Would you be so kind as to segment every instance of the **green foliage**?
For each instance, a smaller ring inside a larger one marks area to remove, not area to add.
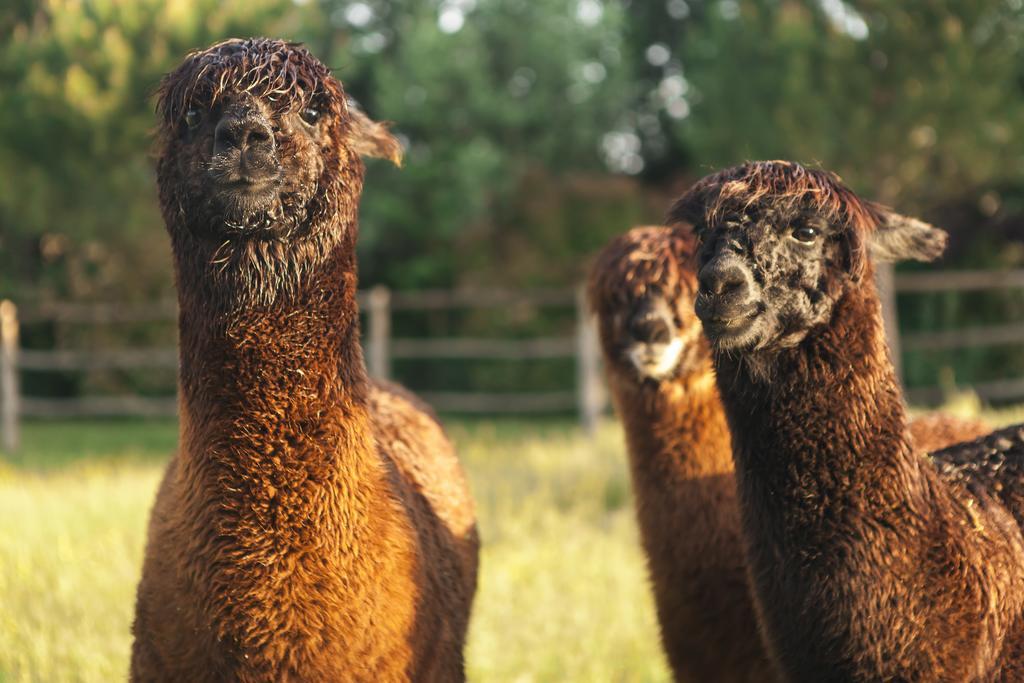
[[[153,120],[151,94],[160,78],[184,53],[228,35],[266,30],[284,14],[280,0],[190,0],[168,3],[158,0],[52,0],[34,3],[20,2],[0,13],[4,39],[0,43],[0,136],[4,141],[0,155],[0,289],[30,296],[144,298],[168,287],[168,265],[162,223],[156,208],[154,176],[148,154]]]
[[[572,194],[565,177],[568,173],[604,173],[600,142],[628,105],[629,75],[623,64],[621,28],[627,17],[616,3],[592,4],[589,14],[574,0],[490,0],[438,4],[404,0],[368,2],[325,2],[318,6],[313,25],[325,27],[310,42],[335,65],[347,86],[373,116],[397,122],[395,128],[408,142],[407,163],[401,171],[374,167],[364,195],[361,252],[364,277],[402,287],[453,285],[484,272],[494,281],[516,284],[572,283],[563,268],[623,226],[618,215],[581,226],[599,238],[542,254],[539,262],[555,275],[517,273],[502,267],[504,259],[516,259],[527,237],[542,237],[525,205],[553,186],[556,194],[545,203],[557,212],[559,203]],[[539,217],[556,241],[574,227],[563,220],[553,225]],[[635,197],[619,196],[618,204],[635,205]]]
[[[1017,0],[936,0],[912,4],[880,0],[863,2],[734,0],[673,1],[648,11],[646,30],[634,35],[631,53],[640,58],[649,41],[658,41],[666,50],[663,67],[646,63],[638,70],[647,80],[668,135],[705,169],[753,158],[791,158],[837,170],[859,190],[909,210],[919,210],[998,182],[1022,182],[1024,147],[1014,132],[1024,126],[1024,99],[1021,92],[1021,42],[1024,37],[1024,15]],[[671,94],[678,91],[687,104],[670,116]],[[672,21],[672,7],[686,6],[685,17]]]
[[[930,0],[911,4],[885,0],[429,0],[10,0],[0,11],[0,271],[0,294],[30,299],[150,299],[170,293],[168,246],[157,210],[151,160],[152,92],[161,76],[189,50],[231,35],[272,34],[305,41],[330,65],[373,118],[391,120],[408,147],[404,169],[372,162],[363,201],[360,261],[363,282],[405,289],[428,287],[542,287],[574,285],[582,278],[589,256],[612,235],[634,224],[659,222],[671,196],[708,170],[750,158],[792,158],[838,170],[857,190],[905,210],[931,216],[953,230],[958,263],[982,267],[1024,264],[1024,142],[1015,132],[1024,128],[1024,13],[1020,0]],[[993,355],[980,351],[969,359],[911,358],[908,366],[922,382],[936,375],[936,364],[953,364],[958,379],[999,372],[1009,350]],[[917,304],[906,318],[916,331],[955,326],[972,306],[947,302]],[[996,301],[984,308],[997,321],[1005,307]],[[469,323],[448,333],[489,333]]]
[[[6,142],[0,153],[0,249],[0,287],[26,295],[80,298],[146,297],[167,289],[167,252],[155,204],[149,145],[152,91],[161,75],[190,49],[230,35],[269,33],[305,40],[330,64],[372,116],[392,120],[409,147],[405,169],[373,163],[364,201],[361,253],[365,279],[404,288],[486,282],[519,286],[572,283],[584,256],[630,223],[659,221],[667,197],[661,187],[746,158],[790,157],[838,169],[856,188],[909,209],[928,209],[941,199],[976,195],[996,183],[1020,185],[1024,153],[1015,131],[1024,126],[1020,50],[1024,29],[1018,0],[938,0],[913,6],[882,0],[853,3],[836,0],[673,0],[651,3],[586,0],[408,0],[232,1],[18,0],[0,11],[0,134]]]

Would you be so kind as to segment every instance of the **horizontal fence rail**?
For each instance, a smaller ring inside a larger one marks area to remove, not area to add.
[[[156,349],[139,349],[61,350],[45,351],[21,349],[19,356],[19,368],[23,370],[89,370],[112,369],[165,368],[178,368],[178,354],[176,349]]]
[[[503,413],[522,414],[552,411],[567,411],[577,407],[577,396],[574,391],[562,392],[500,393],[466,392],[419,392],[420,396],[433,406],[445,406],[445,410],[453,412],[476,413]]]
[[[559,358],[571,357],[577,348],[573,339],[547,338],[512,340],[477,338],[432,338],[430,339],[395,339],[390,342],[392,357],[409,359],[426,358],[444,358],[513,359]]]
[[[472,392],[426,391],[418,393],[438,410],[467,413],[540,413],[576,409],[585,428],[592,430],[609,404],[601,375],[598,338],[581,290],[429,290],[399,293],[378,286],[358,293],[358,301],[366,318],[364,345],[369,372],[379,378],[390,378],[393,360],[476,359],[519,361],[537,359],[575,358],[576,386],[570,390],[541,392]],[[130,416],[173,416],[176,412],[175,397],[93,396],[70,399],[48,399],[20,395],[21,372],[175,369],[179,362],[176,348],[78,349],[43,350],[19,348],[19,326],[44,323],[94,325],[114,325],[122,323],[174,322],[177,318],[177,303],[171,299],[140,304],[109,303],[93,304],[52,303],[18,309],[11,301],[0,302],[0,427],[3,431],[0,447],[13,451],[17,446],[19,417]],[[898,369],[901,351],[942,351],[983,346],[1009,345],[1024,342],[1024,321],[923,333],[899,334],[895,298],[898,294],[1024,289],[1024,269],[999,271],[932,271],[894,274],[882,268],[879,277],[887,328]],[[562,337],[502,338],[449,337],[445,338],[394,338],[390,319],[396,311],[433,311],[498,307],[512,311],[556,307],[574,308],[577,323],[574,335]],[[970,387],[984,400],[1010,400],[1024,397],[1024,377],[974,383]],[[907,396],[916,403],[942,401],[947,389],[936,386],[910,389]]]
[[[177,413],[177,398],[125,396],[93,396],[88,398],[56,399],[22,398],[20,414],[27,417],[46,418],[104,417],[174,417]]]
[[[369,373],[376,378],[389,379],[393,360],[470,359],[521,361],[541,359],[576,359],[576,386],[573,390],[538,392],[477,392],[423,391],[418,394],[435,408],[445,412],[526,414],[577,410],[584,428],[592,432],[608,404],[600,373],[599,347],[593,321],[580,291],[560,289],[523,291],[503,290],[428,290],[413,292],[393,292],[381,286],[358,292],[357,299],[366,318],[364,345]],[[93,396],[64,399],[21,396],[17,381],[21,372],[120,370],[176,370],[179,361],[177,348],[67,349],[42,350],[18,348],[17,325],[49,324],[112,325],[125,323],[176,322],[178,305],[172,299],[141,304],[106,303],[90,304],[51,303],[17,310],[12,302],[4,302],[1,311],[11,319],[0,323],[0,332],[6,340],[0,360],[0,401],[5,451],[17,448],[17,424],[20,417],[53,418],[127,416],[175,416],[178,406],[175,397]],[[577,321],[575,335],[562,337],[503,338],[450,337],[418,338],[393,338],[390,319],[395,311],[432,311],[497,307],[505,309],[559,307],[573,309]]]
[[[1024,269],[992,271],[967,270],[959,271],[937,271],[900,273],[895,276],[896,289],[898,293],[952,291],[974,291],[998,289],[1024,289]]]
[[[164,299],[143,304],[133,303],[95,303],[89,304],[67,303],[54,303],[44,304],[34,307],[22,307],[17,315],[23,324],[31,324],[49,321],[63,323],[100,324],[172,321],[177,319],[177,304],[175,300]]]
[[[927,271],[896,274],[893,278],[895,294],[920,293],[965,292],[1024,289],[1024,269],[1000,270]],[[900,351],[945,351],[957,349],[1011,345],[1024,343],[1024,323],[1005,323],[923,333],[900,334],[894,327],[888,331],[894,354]],[[970,389],[983,401],[1015,400],[1024,397],[1024,377],[970,383]],[[911,402],[934,404],[943,401],[950,387],[931,386],[910,389],[905,393]],[[895,303],[890,307],[895,315]]]
[[[1024,339],[1024,323],[972,327],[959,330],[954,330],[907,334],[902,336],[902,345],[904,350],[945,350],[981,346],[996,346],[1021,343]]]

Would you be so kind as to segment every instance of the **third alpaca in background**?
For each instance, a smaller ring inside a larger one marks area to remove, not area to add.
[[[614,401],[625,428],[638,519],[655,594],[663,644],[675,676],[681,680],[748,682],[776,679],[760,639],[748,585],[741,540],[730,437],[714,377],[709,347],[693,309],[697,286],[693,264],[694,238],[686,231],[657,227],[638,227],[612,240],[600,253],[590,274],[589,299],[598,319],[605,364]],[[981,420],[963,420],[936,413],[911,423],[911,432],[919,450],[931,450],[990,432],[990,428]]]

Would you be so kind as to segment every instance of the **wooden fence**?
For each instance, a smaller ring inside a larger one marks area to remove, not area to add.
[[[441,411],[491,413],[539,413],[576,409],[585,428],[592,432],[608,404],[601,374],[598,339],[580,291],[556,290],[522,292],[502,291],[429,291],[398,293],[379,287],[360,293],[360,304],[367,317],[364,342],[368,367],[373,377],[390,378],[393,359],[463,358],[518,360],[545,358],[576,358],[576,385],[572,390],[536,393],[421,392],[421,396]],[[19,312],[11,301],[0,302],[0,427],[3,431],[0,446],[9,451],[17,447],[19,419],[24,416],[45,418],[80,416],[134,415],[140,416],[175,415],[176,399],[123,396],[74,399],[41,399],[21,395],[18,378],[23,370],[74,370],[146,368],[177,368],[177,352],[173,347],[123,350],[32,350],[19,348],[19,324],[46,321],[93,324],[174,320],[177,306],[171,300],[143,306],[58,304]],[[1009,323],[938,332],[899,334],[895,295],[906,293],[1024,289],[1024,269],[1000,271],[935,271],[894,274],[888,267],[878,273],[887,330],[898,372],[902,351],[943,350],[1024,342],[1024,323]],[[390,326],[395,311],[422,311],[467,308],[511,307],[524,306],[575,308],[576,328],[573,336],[510,340],[460,337],[415,339],[394,338]],[[1024,398],[1024,377],[976,383],[970,386],[982,400],[1006,400]],[[910,389],[907,396],[912,402],[931,403],[942,400],[947,387],[935,386]]]
[[[961,292],[1024,289],[1024,269],[996,271],[965,270],[961,271],[928,271],[895,274],[894,289],[896,293],[932,293],[952,291]],[[1024,343],[1024,323],[1008,323],[972,327],[956,330],[898,335],[890,338],[894,348],[904,351],[926,350],[930,351]],[[1021,399],[1024,395],[1024,377],[970,383],[970,388],[982,401]],[[908,400],[918,403],[933,403],[941,401],[948,387],[936,386],[908,389]]]
[[[466,392],[416,392],[439,411],[466,413],[539,413],[576,410],[585,430],[593,433],[608,403],[601,375],[599,341],[581,290],[499,291],[429,291],[393,293],[381,286],[359,293],[359,303],[366,316],[364,344],[368,369],[373,377],[390,379],[393,359],[482,359],[517,360],[566,358],[576,360],[576,387],[563,391],[506,393]],[[0,302],[0,409],[3,450],[12,451],[18,447],[18,423],[22,417],[50,418],[108,416],[175,416],[175,397],[93,396],[70,399],[43,399],[23,395],[18,388],[21,371],[132,369],[177,369],[178,357],[175,347],[89,350],[35,350],[19,348],[19,325],[47,322],[99,325],[113,323],[171,321],[176,319],[176,302],[162,301],[142,306],[115,304],[58,304],[19,311],[11,301]],[[571,336],[519,339],[455,337],[406,339],[392,336],[391,325],[393,312],[525,306],[540,308],[555,307],[575,310],[575,332]]]

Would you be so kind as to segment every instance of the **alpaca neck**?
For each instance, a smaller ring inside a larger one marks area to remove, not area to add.
[[[734,456],[741,489],[757,493],[757,500],[769,501],[789,526],[814,528],[824,507],[840,515],[846,506],[858,507],[866,495],[890,508],[906,505],[912,508],[915,492],[900,484],[920,468],[907,437],[905,408],[885,342],[878,300],[871,279],[851,290],[837,303],[830,326],[793,348],[782,351],[772,361],[770,379],[752,376],[740,361],[721,355],[715,359],[720,388],[734,438]]]
[[[414,617],[418,584],[414,534],[401,500],[394,469],[378,449],[367,401],[368,385],[359,343],[353,223],[341,243],[321,249],[322,257],[269,270],[274,275],[288,270],[297,276],[277,292],[210,292],[209,277],[191,277],[212,261],[176,249],[180,315],[181,442],[177,470],[182,498],[180,551],[199,572],[192,584],[197,600],[227,662],[226,670],[257,672],[244,680],[305,680],[325,662],[331,662],[330,673],[313,679],[336,680],[370,661],[384,673],[404,666],[401,652]],[[252,286],[252,271],[230,282],[240,287]],[[269,642],[287,642],[286,648],[267,648]],[[382,605],[390,606],[386,620],[380,616]]]
[[[738,524],[729,433],[710,363],[701,363],[695,372],[656,384],[648,383],[639,384],[632,378],[613,378],[614,396],[625,428],[631,474],[636,491],[639,519],[651,557],[671,550],[663,547],[664,536],[672,535],[670,566],[678,568],[679,563],[716,567],[723,547],[722,536],[738,533]]]
[[[765,636],[784,671],[795,680],[926,680],[989,680],[988,668],[1006,626],[994,604],[1012,615],[1018,607],[1012,591],[992,599],[987,591],[1018,581],[1019,531],[1011,516],[992,505],[983,509],[958,495],[911,449],[903,402],[887,352],[877,297],[870,279],[841,298],[828,328],[773,359],[771,379],[753,378],[741,364],[724,357],[715,358],[718,381],[734,441],[733,449],[748,563]],[[975,580],[983,567],[996,568],[981,582]],[[947,629],[947,636],[932,638],[937,629]]]
[[[624,422],[627,441],[635,462],[634,467],[642,469],[653,476],[661,475],[663,468],[671,468],[674,476],[694,479],[733,472],[728,431],[710,364],[701,364],[700,368],[685,375],[655,384],[638,384],[633,378],[616,382],[620,386],[615,392],[618,410]]]
[[[267,530],[268,539],[278,532],[284,545],[313,536],[317,525],[334,525],[334,517],[367,521],[362,516],[349,514],[355,506],[370,507],[387,487],[386,472],[375,449],[366,406],[366,377],[359,344],[358,312],[355,300],[356,279],[352,255],[343,245],[331,250],[301,282],[263,304],[224,305],[224,301],[245,301],[244,297],[212,297],[204,274],[194,278],[179,261],[181,423],[182,458],[185,474],[197,484],[225,497],[226,516],[242,527],[251,524]],[[343,535],[360,533],[351,522],[339,528]],[[340,501],[327,494],[332,488],[348,495]],[[309,514],[309,507],[322,506],[321,514]],[[291,508],[304,508],[302,515],[288,514]]]

